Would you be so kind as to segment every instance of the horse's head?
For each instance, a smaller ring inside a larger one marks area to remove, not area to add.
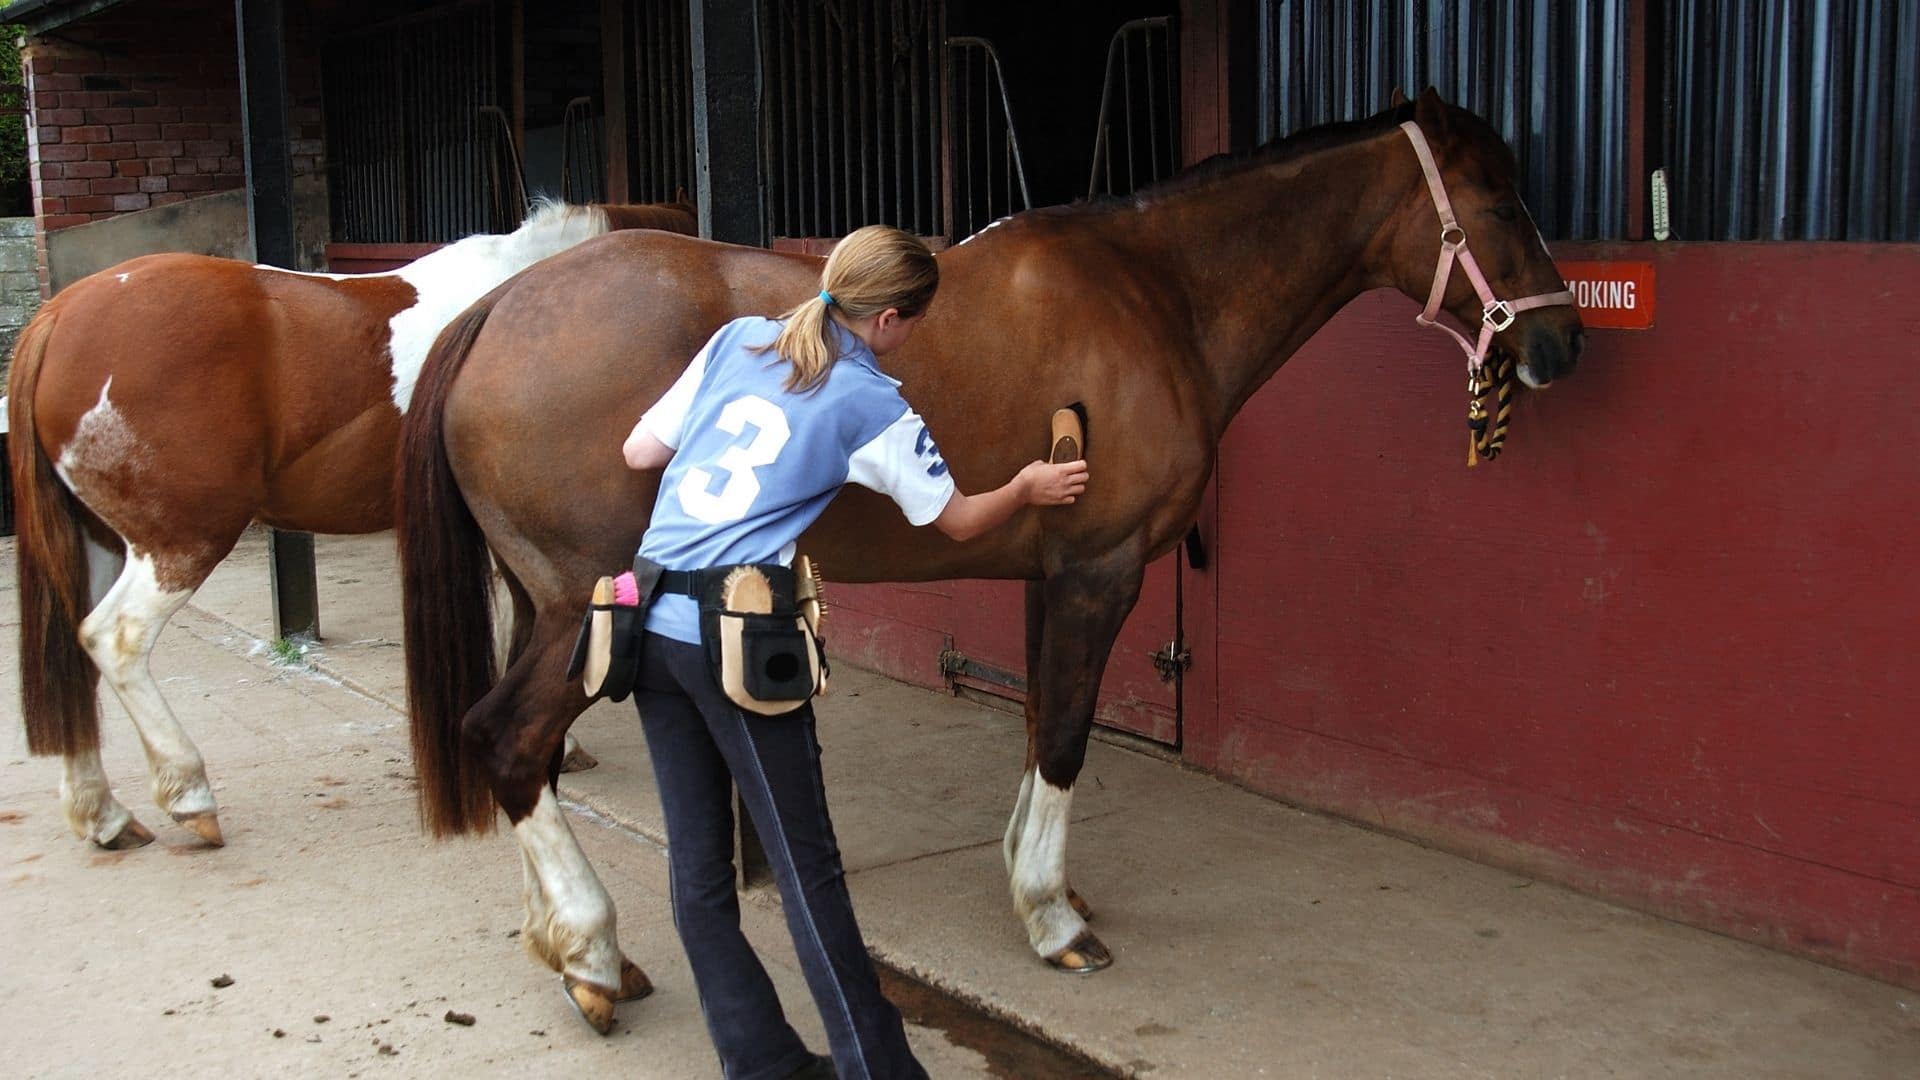
[[[1432,169],[1417,168],[1394,222],[1390,273],[1394,284],[1414,299],[1428,302],[1423,323],[1445,310],[1470,329],[1463,347],[1487,346],[1514,359],[1521,380],[1536,389],[1571,371],[1581,352],[1584,336],[1578,313],[1557,270],[1515,186],[1515,163],[1511,150],[1487,122],[1466,110],[1446,104],[1430,86],[1413,104],[1413,121],[1421,138],[1399,137],[1396,151],[1416,160],[1422,139],[1430,151]],[[1445,226],[1445,208],[1451,206],[1453,227]],[[1396,106],[1406,103],[1396,90]]]

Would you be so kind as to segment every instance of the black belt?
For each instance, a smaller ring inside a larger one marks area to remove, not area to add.
[[[706,603],[709,592],[717,592],[718,585],[739,565],[757,565],[771,581],[776,606],[790,609],[795,602],[795,585],[792,568],[772,563],[739,564],[692,570],[662,570],[654,590],[654,595],[670,594],[687,596],[702,604]]]
[[[705,570],[662,570],[655,593],[682,595],[698,600],[702,597]]]

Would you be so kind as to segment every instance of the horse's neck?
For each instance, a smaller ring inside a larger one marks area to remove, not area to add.
[[[1400,200],[1406,178],[1396,159],[1384,155],[1376,135],[1272,164],[1260,165],[1210,184],[1164,195],[1139,213],[1155,274],[1182,292],[1192,315],[1193,347],[1209,381],[1209,416],[1217,435],[1248,398],[1321,326],[1358,293],[1386,283],[1374,264],[1387,250],[1375,240]]]

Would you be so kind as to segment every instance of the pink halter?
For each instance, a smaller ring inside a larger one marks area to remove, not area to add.
[[[1410,140],[1421,165],[1442,224],[1440,255],[1430,295],[1423,311],[1415,319],[1420,325],[1437,327],[1455,338],[1467,355],[1469,371],[1478,374],[1494,334],[1508,329],[1519,312],[1548,306],[1576,304],[1573,293],[1563,290],[1506,302],[1495,297],[1467,246],[1468,238],[1455,217],[1429,145],[1416,122],[1410,121],[1400,124]],[[1482,304],[1483,318],[1477,343],[1437,320],[1449,280],[1452,266],[1456,259],[1464,269]]]

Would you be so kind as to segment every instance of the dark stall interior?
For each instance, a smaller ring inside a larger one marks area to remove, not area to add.
[[[1131,20],[1175,14],[1171,0],[1062,0],[1044,4],[949,0],[948,34],[978,36],[991,41],[1000,55],[1034,206],[1070,202],[1088,195],[1097,123],[1110,40],[1117,29]],[[1157,56],[1169,74],[1177,74],[1177,57]],[[1137,69],[1144,57],[1135,52],[1133,63]]]

